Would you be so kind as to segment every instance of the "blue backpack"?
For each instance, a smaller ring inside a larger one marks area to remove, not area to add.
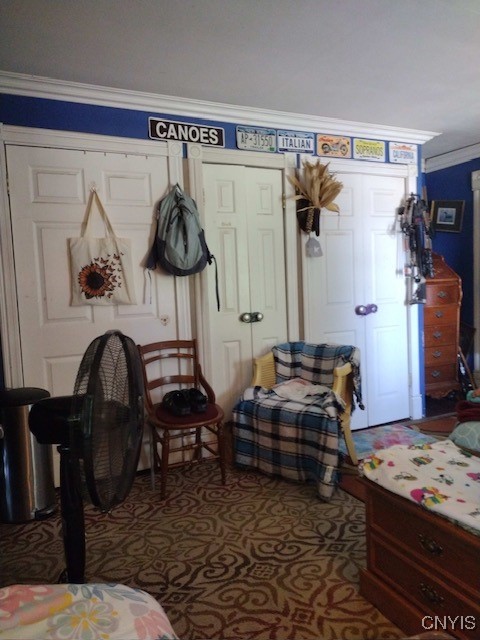
[[[160,202],[157,209],[157,227],[154,241],[147,259],[147,268],[153,270],[159,265],[168,273],[178,276],[186,276],[201,272],[208,265],[215,261],[216,273],[217,308],[219,309],[218,279],[216,259],[210,252],[206,243],[204,231],[201,226],[199,214],[195,201],[183,192],[178,183]]]

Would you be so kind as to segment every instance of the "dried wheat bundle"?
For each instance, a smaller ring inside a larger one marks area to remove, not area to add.
[[[306,161],[303,162],[304,174],[304,180],[303,184],[297,177],[288,177],[291,184],[298,190],[299,194],[293,197],[297,200],[306,199],[310,204],[302,210],[312,208],[324,208],[339,213],[339,206],[333,202],[343,188],[343,184],[328,172],[328,164],[322,165],[319,159],[314,165]]]
[[[308,205],[298,210],[298,212],[307,211],[306,230],[309,233],[313,227],[313,219],[315,214],[319,215],[320,209],[325,208],[334,212],[339,213],[339,206],[333,202],[343,188],[343,184],[330,174],[328,168],[328,164],[322,165],[319,159],[314,165],[305,160],[303,163],[303,182],[296,177],[288,177],[289,181],[296,189],[298,193],[292,197],[296,200],[306,200]]]

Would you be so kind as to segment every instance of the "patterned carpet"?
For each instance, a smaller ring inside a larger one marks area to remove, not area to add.
[[[150,490],[149,475],[138,475],[128,499],[110,514],[100,514],[90,506],[86,507],[87,554],[87,581],[92,582],[118,582],[147,591],[163,605],[176,632],[182,640],[228,639],[245,640],[375,640],[400,638],[404,635],[358,594],[358,572],[365,564],[365,539],[364,504],[339,489],[330,503],[322,503],[315,495],[313,487],[271,478],[255,473],[230,468],[225,488],[220,484],[218,468],[213,462],[197,467],[169,472],[168,500],[158,501],[158,492]],[[22,524],[0,524],[0,584],[56,582],[64,566],[59,513],[45,521]]]

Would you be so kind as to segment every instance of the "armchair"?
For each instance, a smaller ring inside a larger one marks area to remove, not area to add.
[[[267,354],[255,360],[252,384],[244,393],[233,409],[234,460],[236,464],[297,481],[315,481],[319,497],[326,500],[331,498],[337,482],[339,460],[338,441],[342,432],[353,465],[358,463],[350,428],[350,418],[356,402],[362,410],[359,350],[355,347],[346,345],[314,344],[298,341],[277,345]]]

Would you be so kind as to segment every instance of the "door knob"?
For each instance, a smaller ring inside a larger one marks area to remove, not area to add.
[[[370,314],[371,313],[376,313],[378,310],[378,306],[372,303],[365,306],[366,305],[357,305],[355,308],[355,313],[358,315],[365,316]]]
[[[244,313],[240,315],[240,320],[245,323],[249,323],[260,322],[262,321],[264,317],[263,313],[259,312],[244,312]]]

